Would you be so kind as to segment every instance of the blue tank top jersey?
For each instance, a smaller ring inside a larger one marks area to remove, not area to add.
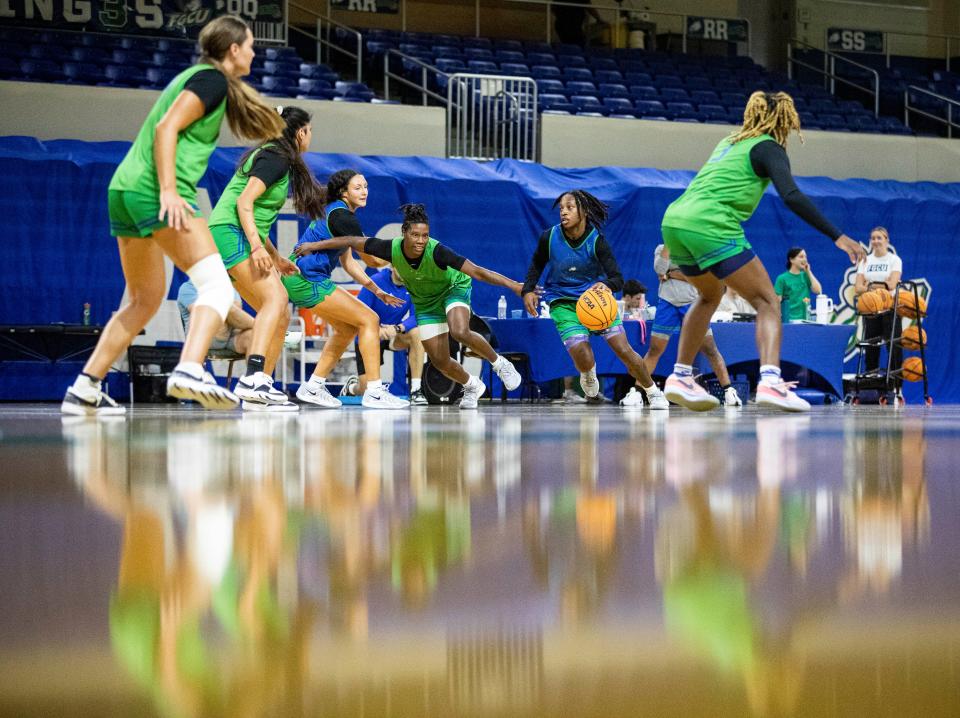
[[[558,299],[576,299],[594,284],[605,279],[606,275],[596,255],[596,242],[599,235],[596,228],[591,228],[585,239],[575,248],[568,243],[559,224],[552,228],[549,240],[549,259],[547,276],[544,285],[544,300],[549,303]]]
[[[335,249],[311,254],[297,259],[296,263],[304,278],[310,281],[321,281],[329,279],[338,262],[343,249]],[[298,246],[305,242],[323,241],[334,237],[329,227],[328,219],[333,211],[341,209],[349,211],[346,204],[340,199],[326,206],[325,217],[313,221],[297,242]]]

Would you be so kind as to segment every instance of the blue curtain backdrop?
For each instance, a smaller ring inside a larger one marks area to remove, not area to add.
[[[659,242],[659,222],[667,205],[680,194],[692,176],[691,172],[611,168],[553,169],[506,160],[483,164],[462,160],[310,154],[307,161],[321,181],[338,168],[351,167],[365,175],[370,185],[369,205],[357,214],[366,232],[372,234],[385,224],[401,221],[396,208],[404,202],[422,202],[431,216],[431,234],[475,262],[521,280],[541,230],[559,220],[550,205],[562,191],[580,186],[611,205],[611,217],[605,231],[626,277],[638,278],[651,288],[651,301],[655,301],[656,278],[652,266],[653,249]],[[84,301],[92,303],[94,323],[105,322],[121,298],[123,283],[115,242],[109,235],[105,193],[111,174],[127,149],[128,143],[40,142],[32,138],[0,137],[0,257],[4,266],[0,291],[0,324],[79,322]],[[903,262],[905,278],[924,277],[932,288],[927,328],[930,344],[929,365],[932,393],[939,402],[960,401],[960,377],[954,369],[953,350],[959,342],[957,256],[960,251],[960,184],[803,178],[798,185],[848,234],[866,243],[873,226],[885,225]],[[746,227],[748,237],[773,278],[782,271],[788,247],[804,246],[825,292],[837,302],[850,267],[845,255],[790,213],[770,189]],[[214,202],[228,181],[242,149],[218,149],[214,154],[202,183]],[[474,303],[477,313],[493,314],[502,289],[474,283]],[[0,369],[0,398],[9,397],[9,371]],[[508,308],[521,308],[520,300],[509,294]]]

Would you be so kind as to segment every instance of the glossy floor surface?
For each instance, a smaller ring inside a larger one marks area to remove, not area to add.
[[[493,405],[471,412],[437,408],[389,413],[354,409],[286,416],[212,414],[184,408],[138,410],[124,420],[62,420],[53,406],[4,406],[0,416],[0,716],[833,716],[958,716],[960,708],[960,408],[825,407],[808,416],[774,415],[752,408],[704,415],[599,407]]]

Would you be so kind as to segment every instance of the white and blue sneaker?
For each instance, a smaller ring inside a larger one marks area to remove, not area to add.
[[[287,395],[276,388],[271,377],[263,372],[255,372],[255,373],[242,377],[236,383],[234,392],[238,397],[246,402],[253,402],[263,404],[283,404],[289,401]]]
[[[200,403],[205,409],[214,410],[228,410],[236,408],[240,402],[239,398],[232,392],[225,388],[220,386],[209,372],[203,372],[202,377],[198,378],[176,367],[167,380],[167,395],[182,400],[191,400]]]
[[[319,384],[312,382],[305,382],[301,384],[296,393],[296,398],[301,401],[307,403],[323,408],[334,409],[342,406],[342,402],[330,393],[325,384]]]
[[[125,414],[125,408],[119,405],[103,391],[97,390],[90,392],[87,396],[72,386],[67,389],[61,405],[61,412],[68,415],[77,416],[120,416]]]

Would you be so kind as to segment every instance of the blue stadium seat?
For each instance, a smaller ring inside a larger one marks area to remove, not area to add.
[[[474,46],[469,47],[465,46],[463,54],[469,60],[474,60],[493,61],[494,57],[493,52],[489,48],[473,47]]]
[[[709,90],[694,90],[689,93],[691,101],[699,105],[699,104],[708,103],[719,104],[720,100],[716,92]]]
[[[483,60],[469,60],[467,63],[468,71],[480,74],[498,74],[499,70],[495,62]]]
[[[552,46],[557,55],[577,55],[582,56],[583,48],[575,44],[563,43],[556,43]]]
[[[562,76],[559,68],[554,66],[546,65],[536,65],[531,68],[531,77],[539,79],[558,79]]]
[[[646,116],[664,116],[665,112],[665,107],[660,101],[652,100],[637,100],[634,104],[635,110],[639,115]]]
[[[335,82],[340,76],[328,66],[324,64],[305,63],[301,63],[299,67],[299,73],[300,77],[305,77],[319,79],[325,79],[331,82]]]
[[[584,112],[606,114],[609,112],[596,96],[576,95],[570,98],[570,102],[574,105],[578,114]]]
[[[506,75],[521,77],[525,77],[530,76],[530,69],[526,64],[520,63],[512,63],[506,62],[500,64],[500,73]]]
[[[320,79],[300,78],[297,83],[297,86],[300,93],[307,94],[313,94],[318,93],[321,91],[328,91],[333,90],[331,83],[325,80]]]
[[[569,101],[565,95],[557,94],[542,94],[538,99],[541,110],[558,110],[571,113],[576,111],[575,106]]]
[[[545,65],[556,66],[556,58],[554,54],[541,52],[526,52],[526,61],[532,65]]]
[[[707,77],[700,75],[693,76],[687,75],[685,79],[685,85],[688,90],[711,90],[713,86],[712,81]]]
[[[72,57],[74,61],[84,63],[93,63],[101,65],[109,64],[112,55],[103,48],[95,47],[77,47],[72,50]]]
[[[365,83],[360,82],[338,81],[334,84],[334,89],[338,95],[347,98],[355,98],[368,103],[374,96],[374,94]]]
[[[682,88],[672,87],[661,87],[659,91],[661,98],[666,102],[681,102],[690,100],[690,97],[686,90]]]
[[[595,56],[590,58],[588,64],[593,68],[595,72],[598,70],[604,70],[619,71],[619,67],[615,59],[604,57],[597,57]]]
[[[296,75],[300,74],[299,69],[299,63],[276,60],[266,60],[262,66],[267,74],[276,76],[291,75]]]
[[[566,92],[564,84],[560,80],[552,79],[538,79],[536,82],[538,90],[538,93],[555,94],[565,94]]]
[[[501,63],[527,63],[527,59],[523,52],[512,50],[504,50],[498,49],[495,53],[496,60]]]
[[[721,92],[720,97],[723,104],[729,106],[737,106],[742,107],[746,105],[747,95],[741,92]]]
[[[674,119],[693,119],[698,118],[698,114],[691,103],[687,102],[666,102],[666,111],[672,115]]]
[[[482,49],[491,50],[493,45],[493,44],[490,38],[482,37],[466,37],[462,39],[462,44],[465,50],[470,49]]]
[[[656,100],[659,98],[659,94],[656,88],[648,85],[631,85],[629,89],[631,97],[635,100],[641,99],[644,100]]]
[[[704,116],[707,120],[720,121],[727,121],[728,113],[724,106],[717,104],[700,104],[698,108],[699,113]]]
[[[152,86],[162,88],[166,86],[178,73],[178,69],[150,67],[146,69],[146,75],[148,83]]]
[[[0,56],[0,78],[5,79],[15,79],[21,75],[20,64],[11,58],[3,56]]]
[[[568,116],[572,113],[566,110],[558,109],[546,109],[541,111],[543,115],[559,115]]]
[[[504,39],[494,39],[493,44],[495,50],[504,50],[518,52],[524,52],[523,44],[520,40]]]
[[[292,97],[295,93],[298,86],[295,80],[286,76],[281,76],[265,75],[262,80],[262,85],[266,93],[283,97]]]
[[[20,73],[23,78],[33,81],[47,82],[62,79],[64,78],[61,65],[51,60],[37,59],[28,59],[20,61]]]
[[[624,80],[627,84],[634,85],[652,85],[653,81],[652,77],[649,73],[643,72],[626,72],[624,76]]]
[[[60,45],[50,45],[34,44],[29,47],[27,54],[30,58],[45,60],[49,60],[61,63],[72,59],[72,48],[65,47]]]
[[[458,72],[462,72],[466,71],[466,65],[461,59],[445,58],[440,58],[436,60],[435,66],[441,71],[445,73],[452,74]]]
[[[683,83],[680,77],[675,75],[661,75],[659,74],[654,76],[654,84],[658,87],[662,88],[667,87],[683,88]]]
[[[634,110],[633,105],[628,98],[621,97],[607,97],[602,100],[604,105],[611,113],[624,114],[628,114],[632,115]]]
[[[587,65],[586,58],[581,55],[566,55],[560,54],[557,58],[558,65],[562,67],[586,67]]]
[[[465,57],[461,48],[461,47],[440,45],[434,48],[434,57],[439,58],[452,58],[461,59]]]
[[[572,95],[576,94],[583,95],[593,95],[597,93],[597,87],[593,82],[577,81],[567,81],[566,86],[568,94]]]
[[[819,98],[811,101],[808,105],[809,110],[819,115],[826,114],[831,114],[837,111],[837,107],[833,100],[825,98]]]
[[[629,92],[625,85],[617,83],[598,83],[598,90],[601,97],[629,97]]]
[[[624,81],[623,75],[617,70],[612,70],[598,69],[594,68],[594,80],[599,83],[623,83]]]
[[[593,73],[589,68],[583,67],[569,67],[569,66],[563,69],[563,77],[567,80],[593,81]]]
[[[842,116],[835,114],[819,114],[817,117],[817,121],[822,128],[830,130],[836,130],[847,129],[847,125],[846,122]]]

